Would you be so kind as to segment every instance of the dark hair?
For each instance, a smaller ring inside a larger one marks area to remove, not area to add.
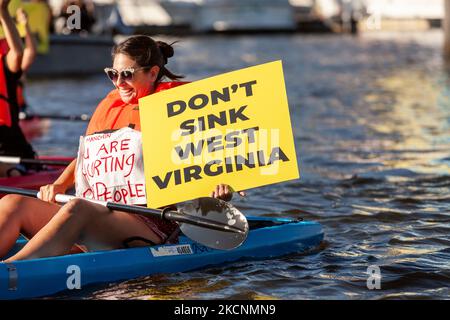
[[[138,36],[133,36],[122,42],[114,46],[112,52],[112,56],[113,62],[116,54],[124,54],[135,60],[140,67],[149,67],[158,66],[160,69],[156,82],[160,81],[164,76],[170,78],[171,80],[175,80],[185,77],[183,76],[174,74],[165,67],[168,61],[168,59],[174,55],[174,50],[171,44],[160,41],[154,41],[151,37],[144,35],[136,35]]]

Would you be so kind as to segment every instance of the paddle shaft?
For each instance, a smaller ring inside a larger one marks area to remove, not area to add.
[[[75,121],[82,121],[86,122],[90,120],[90,116],[86,114],[76,115],[61,115],[41,114],[33,114],[21,113],[20,119],[23,120],[30,120],[35,118],[42,119],[56,120]]]
[[[15,164],[27,164],[44,165],[63,166],[67,166],[72,162],[70,161],[61,160],[41,159],[25,159],[18,157],[0,156],[0,163]]]
[[[20,112],[19,115],[19,119],[22,120],[30,120],[35,118],[42,119],[58,120],[77,121],[90,121],[90,117],[88,114],[74,115],[61,115],[39,114],[29,114],[25,112]],[[11,101],[6,97],[0,94],[0,100],[3,100],[9,103],[11,103]]]
[[[181,214],[175,211],[161,210],[115,203],[88,199],[83,199],[85,200],[102,205],[111,210],[127,212],[127,213],[145,215],[177,222],[185,223],[214,230],[236,233],[241,233],[244,232],[234,227],[218,223],[217,222],[205,219]],[[39,193],[38,191],[19,188],[0,186],[0,194],[17,194],[37,198],[39,198]],[[65,203],[77,197],[74,196],[59,194],[54,198],[58,202]]]

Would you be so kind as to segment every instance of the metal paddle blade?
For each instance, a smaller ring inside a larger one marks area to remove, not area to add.
[[[247,220],[243,214],[232,205],[224,201],[213,198],[204,197],[178,204],[178,212],[183,214],[208,220],[239,229],[240,233],[213,230],[185,223],[180,223],[180,229],[185,235],[193,240],[215,249],[228,250],[238,247],[244,242],[247,237],[249,229]]]

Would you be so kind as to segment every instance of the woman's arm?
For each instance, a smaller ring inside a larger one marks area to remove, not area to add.
[[[17,18],[18,22],[24,25],[26,33],[25,38],[25,47],[22,60],[21,66],[22,72],[26,72],[32,64],[37,54],[37,45],[36,40],[31,31],[28,21],[27,13],[20,7],[17,11]]]
[[[8,68],[11,72],[15,73],[20,71],[23,54],[23,48],[22,43],[20,37],[13,20],[8,11],[8,6],[11,0],[0,0],[0,21],[3,28],[6,40],[10,49],[6,57]]]
[[[77,161],[75,158],[66,168],[63,172],[53,184],[48,185],[40,187],[40,199],[47,202],[51,202],[55,203],[55,196],[58,194],[63,194],[69,189],[74,186],[75,180],[75,170]]]
[[[77,162],[77,159],[74,159],[66,168],[63,172],[54,183],[60,185],[64,186],[66,190],[69,189],[74,186],[75,180],[75,170]]]

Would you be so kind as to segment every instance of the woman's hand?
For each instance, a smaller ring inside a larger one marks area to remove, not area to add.
[[[55,196],[58,194],[64,194],[66,191],[66,187],[60,184],[51,184],[40,187],[40,191],[39,198],[44,201],[52,203],[56,203]]]
[[[230,201],[231,200],[233,195],[233,191],[231,187],[228,185],[224,184],[220,184],[216,186],[215,190],[212,191],[210,196],[214,198],[218,198],[218,199],[226,201]],[[242,197],[246,195],[245,191],[238,191],[238,194]]]
[[[25,25],[28,23],[28,18],[27,13],[22,9],[24,8],[18,8],[16,12],[16,18],[18,23]]]

